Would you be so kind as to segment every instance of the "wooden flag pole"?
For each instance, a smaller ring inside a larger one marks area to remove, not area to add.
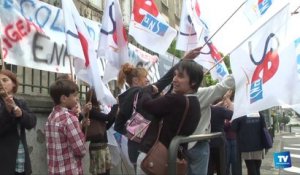
[[[2,53],[3,53],[2,50],[2,37],[1,39],[2,33],[0,28],[0,53],[2,68],[2,70],[5,70],[4,57]],[[0,21],[1,23],[1,19]]]
[[[193,49],[194,50],[200,49],[199,55],[201,52],[201,48],[205,47],[211,40],[222,28],[232,17],[236,14],[247,1],[248,0],[245,0],[230,16],[224,21],[226,22],[222,22],[224,23],[211,35],[203,45],[197,48]],[[222,61],[219,61],[215,64],[218,64]],[[225,58],[220,59],[222,60]],[[209,69],[210,70],[213,68]],[[214,66],[215,68],[215,65]]]
[[[72,63],[73,58],[74,57],[70,55],[68,56],[69,58],[70,66],[71,80],[74,81],[74,77],[73,68],[73,63],[72,65],[73,61]]]
[[[88,127],[90,126],[85,126],[84,132],[85,134],[85,140],[87,136]],[[93,91],[90,87],[90,97],[89,102],[91,102],[93,94]],[[90,112],[88,111],[86,115],[87,116],[83,116],[87,119],[89,119]]]
[[[210,41],[220,30],[232,17],[236,14],[247,1],[248,0],[246,0],[232,13],[220,27],[209,37],[202,47],[202,48],[208,44],[209,41],[210,43]]]
[[[205,75],[218,65],[220,63],[224,60],[227,55],[230,55],[228,54],[224,56],[217,62],[209,69],[203,74]]]

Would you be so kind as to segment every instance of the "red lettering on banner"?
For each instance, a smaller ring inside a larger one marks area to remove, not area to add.
[[[13,24],[9,24],[5,27],[4,28],[4,32],[3,32],[5,36],[1,39],[3,39],[3,47],[8,49],[12,48],[14,44],[15,44],[21,40],[25,37],[32,32],[38,32],[43,33],[42,29],[32,22],[28,20],[24,19],[19,19]]]
[[[154,1],[155,0],[135,0],[134,3],[133,11],[134,15],[134,20],[138,22],[140,24],[144,17],[145,16],[142,11],[145,11],[149,13],[155,17],[157,17],[159,13]]]
[[[2,50],[2,54],[4,60],[6,57],[8,52],[6,48],[4,48]]]
[[[21,36],[26,36],[27,33],[25,29],[24,31],[25,27],[24,24],[22,20],[18,20],[20,21],[17,21],[16,25],[17,29],[19,32]],[[28,32],[30,32],[29,30]],[[30,28],[29,29],[30,31]]]

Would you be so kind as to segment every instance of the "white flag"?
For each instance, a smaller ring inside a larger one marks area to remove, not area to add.
[[[154,0],[134,0],[133,9],[131,16],[131,19],[129,27],[129,34],[134,37],[137,42],[147,48],[157,53],[164,54],[175,37],[178,32],[173,28],[167,24],[159,12]]]
[[[116,78],[119,70],[122,64],[129,62],[128,49],[127,45],[128,41],[127,40],[126,31],[123,24],[122,16],[120,6],[118,0],[106,0],[106,6],[102,20],[102,25],[100,33],[100,38],[98,52],[98,56],[104,56],[108,60],[104,74],[103,80],[105,84],[106,83],[111,80]]]
[[[207,22],[207,21],[204,16],[206,16],[205,15],[202,10],[201,5],[199,0],[187,0],[185,1],[186,5],[186,9],[190,19],[189,19],[192,23],[195,30],[198,38],[200,38],[202,32],[207,33],[209,33],[209,28]]]
[[[72,0],[62,0],[62,7],[64,14],[65,27],[65,31],[67,36],[67,45],[69,54],[75,57],[74,61],[75,67],[75,73],[77,77],[81,80],[86,82],[95,89],[96,94],[99,101],[104,104],[110,106],[117,102],[107,87],[103,83],[100,76],[100,69],[97,62],[96,51],[93,45],[93,42],[86,27],[77,10]],[[74,45],[76,45],[78,44],[80,45],[75,47],[81,51],[82,55],[78,55],[78,51],[79,50],[74,50]],[[77,56],[81,56],[78,59]]]
[[[205,46],[202,49],[199,55],[195,60],[197,63],[201,65],[206,69],[210,70],[211,77],[215,80],[218,80],[219,82],[225,77],[229,74],[228,70],[223,60],[221,55],[215,46],[212,42],[213,41],[208,41],[209,37],[208,35],[207,35],[203,37],[204,42],[206,42]]]
[[[187,10],[187,5],[186,1],[183,1],[182,8],[181,16],[180,27],[177,39],[176,45],[176,49],[184,51],[188,51],[200,46],[201,44],[199,41],[198,37],[190,17]],[[202,28],[203,27],[199,28],[202,29]]]
[[[180,30],[176,46],[177,49],[185,51],[189,51],[197,47],[205,45],[202,49],[200,55],[194,60],[201,65],[206,69],[211,69],[217,62],[218,64],[210,71],[212,78],[219,81],[228,74],[227,68],[224,62],[219,60],[223,59],[222,58],[217,49],[213,44],[212,41],[208,41],[209,37],[209,27],[205,19],[205,15],[202,11],[201,5],[199,0],[186,0],[183,4],[182,12],[181,17]]]
[[[248,0],[245,5],[244,12],[245,14],[248,18],[251,23],[253,23],[268,11],[272,4],[272,1],[274,0]]]
[[[289,42],[286,40],[286,26],[289,13],[288,12],[288,6],[284,6],[243,43],[231,54],[231,66],[235,80],[236,85],[234,109],[234,118],[242,116],[249,113],[255,112],[269,108],[273,106],[280,106],[284,104],[299,104],[300,100],[300,94],[298,93],[300,85],[297,80],[297,70],[295,46],[293,42]]]

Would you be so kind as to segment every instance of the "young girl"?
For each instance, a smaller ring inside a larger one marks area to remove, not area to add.
[[[119,104],[119,112],[116,119],[114,127],[115,130],[123,135],[127,135],[126,126],[126,122],[130,119],[133,112],[133,104],[135,96],[138,92],[138,98],[142,95],[143,87],[148,86],[149,82],[147,78],[148,73],[146,69],[142,67],[135,67],[129,63],[125,63],[121,68],[119,72],[118,79],[118,83],[121,88],[126,82],[129,87],[127,90],[118,96]],[[136,163],[139,152],[138,151],[140,143],[128,139],[128,154],[129,158],[135,169],[136,169]],[[140,112],[146,119],[150,120],[153,118],[139,109],[141,108],[137,105],[136,111]],[[139,98],[137,102],[139,103]]]
[[[89,141],[91,141],[89,146],[90,162],[90,173],[94,175],[108,175],[110,174],[111,162],[111,157],[107,143],[108,143],[107,135],[106,131],[103,136],[104,137],[93,138]],[[87,103],[91,102],[92,103],[92,107],[90,111],[88,116],[89,118],[91,123],[95,121],[96,120],[100,122],[103,122],[104,126],[103,126],[105,130],[109,129],[113,123],[114,123],[116,114],[118,109],[118,105],[114,105],[111,109],[111,111],[107,114],[101,112],[100,105],[96,97],[95,91],[92,88],[87,94]]]

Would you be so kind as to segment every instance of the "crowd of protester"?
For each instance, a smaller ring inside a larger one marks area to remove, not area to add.
[[[176,135],[189,136],[195,134],[202,134],[214,132],[220,132],[224,135],[220,138],[189,143],[180,145],[188,162],[188,168],[186,174],[194,175],[198,174],[203,175],[216,173],[221,175],[221,170],[225,169],[227,174],[241,174],[239,154],[245,161],[249,175],[259,175],[260,164],[264,156],[264,150],[260,140],[261,130],[260,114],[251,114],[232,120],[233,110],[232,91],[234,87],[234,80],[231,74],[215,85],[207,87],[200,87],[203,77],[203,68],[193,60],[199,53],[201,49],[197,48],[187,53],[181,61],[175,65],[157,82],[150,84],[147,78],[148,71],[142,67],[136,67],[128,63],[124,64],[119,71],[118,82],[120,87],[126,86],[127,90],[118,95],[118,104],[114,105],[108,115],[101,110],[101,101],[97,100],[95,91],[91,88],[87,93],[85,106],[80,106],[78,96],[78,86],[69,76],[61,77],[50,86],[50,95],[54,104],[53,109],[45,125],[48,170],[48,174],[83,174],[83,164],[82,160],[88,151],[90,159],[90,173],[94,175],[104,174],[108,175],[112,166],[106,130],[112,126],[116,132],[128,137],[128,157],[133,165],[136,174],[146,174],[141,167],[141,163],[157,139],[167,148],[172,140]],[[15,74],[7,70],[1,70],[0,75],[0,156],[0,172],[4,174],[22,174],[27,175],[32,173],[25,131],[34,128],[36,124],[36,117],[27,106],[26,102],[15,97],[18,87],[18,81]],[[126,127],[134,112],[138,112],[146,119],[150,121],[141,140],[137,141],[128,135]],[[96,120],[102,124],[99,129],[104,130],[104,134],[100,137],[87,139],[87,130]],[[225,150],[226,161],[221,162],[220,156],[220,147]],[[90,141],[89,150],[85,147],[86,141]],[[182,120],[185,109],[187,112],[183,122]]]

